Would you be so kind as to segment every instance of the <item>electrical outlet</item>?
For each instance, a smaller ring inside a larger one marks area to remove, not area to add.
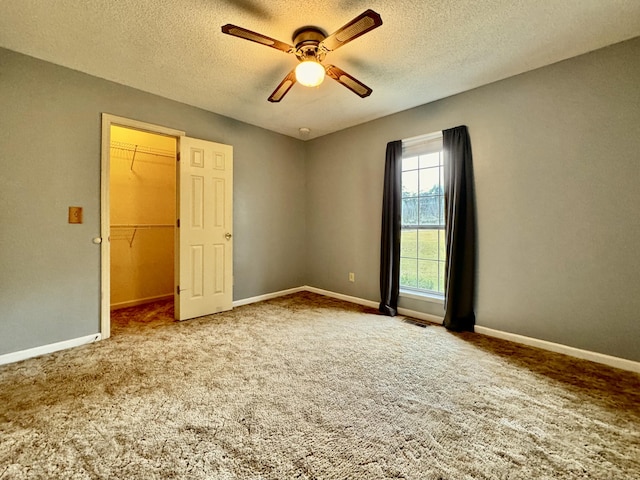
[[[355,273],[351,272],[349,272],[349,282],[355,282]]]

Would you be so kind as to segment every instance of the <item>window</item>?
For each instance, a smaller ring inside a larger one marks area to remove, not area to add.
[[[445,256],[444,179],[442,144],[442,133],[435,133],[403,141],[402,172],[402,205],[400,271],[400,287],[404,292],[440,296],[444,296]]]

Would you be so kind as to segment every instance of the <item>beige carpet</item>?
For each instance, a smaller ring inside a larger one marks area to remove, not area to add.
[[[0,368],[0,479],[200,478],[225,479],[640,479],[640,376],[587,362],[474,334],[453,334],[436,325],[424,328],[378,315],[374,311],[305,292],[240,308],[228,313],[180,323],[171,322],[171,304],[155,304],[144,308],[122,310],[115,315],[112,339]]]

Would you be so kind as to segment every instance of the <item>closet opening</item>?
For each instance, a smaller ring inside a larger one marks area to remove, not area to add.
[[[109,217],[110,239],[110,306],[111,332],[117,336],[119,328],[143,328],[148,325],[174,321],[175,250],[176,246],[176,177],[178,141],[176,137],[111,124],[109,151]]]

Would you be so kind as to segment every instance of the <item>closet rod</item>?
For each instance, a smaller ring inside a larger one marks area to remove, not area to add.
[[[112,228],[154,228],[169,227],[173,227],[176,225],[172,224],[113,224],[109,226]]]

